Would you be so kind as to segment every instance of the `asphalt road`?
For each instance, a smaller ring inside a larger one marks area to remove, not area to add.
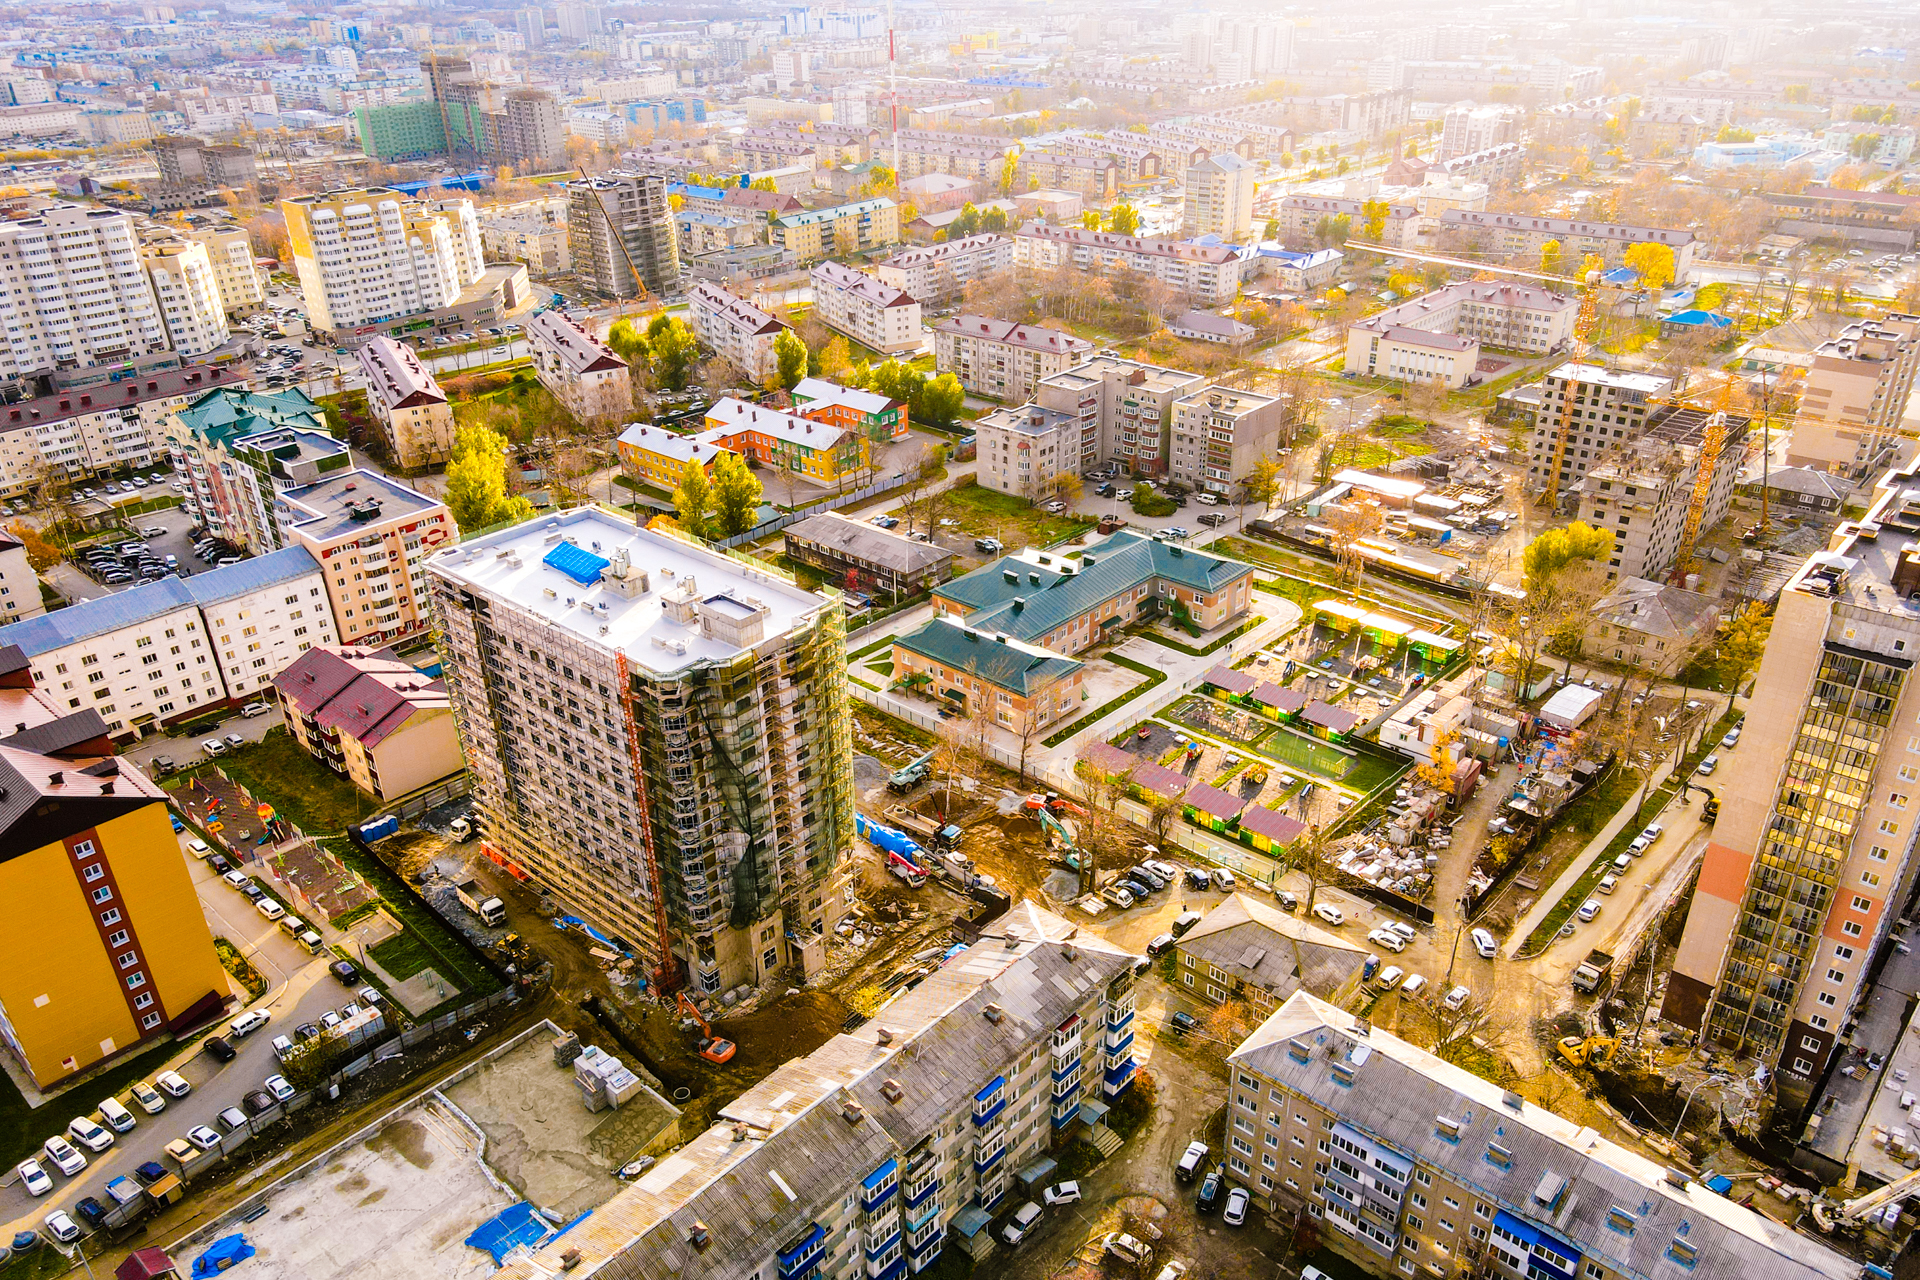
[[[245,1039],[233,1042],[239,1052],[234,1061],[221,1065],[199,1050],[200,1040],[167,1065],[188,1079],[193,1091],[183,1099],[168,1099],[165,1111],[150,1117],[123,1092],[118,1098],[139,1119],[136,1129],[116,1136],[115,1145],[102,1153],[87,1153],[90,1165],[73,1178],[59,1173],[48,1160],[41,1163],[55,1184],[53,1191],[37,1199],[28,1196],[13,1169],[0,1178],[0,1212],[6,1220],[0,1231],[39,1230],[45,1216],[57,1207],[71,1211],[75,1201],[89,1194],[105,1203],[104,1184],[149,1160],[174,1168],[162,1155],[164,1145],[198,1124],[213,1127],[221,1109],[240,1105],[243,1096],[280,1069],[271,1049],[271,1039],[350,1001],[353,994],[328,974],[329,952],[309,957],[239,893],[225,886],[206,865],[186,855],[209,925],[215,935],[226,937],[252,959],[270,983],[267,995],[253,1006],[268,1011],[272,1021]],[[102,1097],[83,1083],[47,1103],[40,1112],[47,1136],[63,1131],[70,1118],[92,1113]]]

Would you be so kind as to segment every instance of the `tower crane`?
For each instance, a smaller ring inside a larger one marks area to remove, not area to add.
[[[1731,380],[1722,380],[1709,402],[1702,398],[1677,395],[1656,401],[1676,409],[1689,409],[1706,415],[1694,479],[1680,539],[1676,546],[1669,584],[1681,584],[1693,569],[1693,555],[1713,486],[1714,479],[1731,427],[1730,410],[1733,387]]]

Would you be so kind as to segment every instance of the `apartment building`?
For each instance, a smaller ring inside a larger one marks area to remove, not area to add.
[[[1078,415],[1053,409],[1035,403],[993,409],[975,421],[978,464],[975,475],[979,485],[1036,503],[1052,495],[1063,478],[1078,476],[1082,468],[1081,445],[1084,428]]]
[[[202,245],[205,249],[221,305],[229,317],[241,317],[258,311],[265,304],[265,286],[262,272],[255,262],[253,249],[248,232],[238,227],[216,227],[184,230],[185,237]]]
[[[1746,1275],[1793,1280],[1854,1280],[1861,1263],[1609,1140],[1304,992],[1295,993],[1229,1056],[1226,1173],[1284,1218],[1300,1212],[1319,1225],[1322,1244],[1374,1275],[1481,1274],[1610,1280],[1669,1275]]]
[[[323,411],[300,391],[256,392],[234,385],[205,392],[169,414],[162,425],[170,464],[185,484],[184,508],[196,524],[256,554],[283,546],[274,510],[278,493],[352,467],[348,446],[329,435]]]
[[[788,327],[753,304],[712,283],[696,280],[688,290],[690,316],[694,330],[705,345],[737,364],[756,383],[768,382],[778,374],[778,359],[774,345],[778,335]]]
[[[949,615],[936,615],[914,631],[895,638],[892,647],[895,683],[920,692],[962,716],[988,715],[996,725],[1017,737],[1029,738],[1049,726],[1078,714],[1084,697],[1084,663],[998,633],[980,631]]]
[[[1008,158],[1019,145],[1012,138],[984,138],[974,135],[950,135],[928,131],[900,130],[899,135],[900,179],[905,180],[935,173],[970,179],[985,185],[998,185]]]
[[[1250,472],[1257,461],[1274,453],[1285,416],[1285,404],[1276,396],[1222,386],[1211,386],[1177,400],[1173,406],[1167,471],[1171,478],[1195,490],[1227,496],[1235,493],[1238,482]]]
[[[392,464],[411,469],[447,462],[451,452],[455,429],[452,407],[444,391],[420,362],[412,347],[382,335],[373,336],[359,349],[358,356],[369,409]]]
[[[250,699],[305,648],[338,640],[319,565],[305,549],[296,547],[186,577],[168,577],[0,628],[0,645],[17,645],[29,660],[36,685],[63,711],[94,710],[113,738],[127,741]]]
[[[1030,326],[962,313],[934,325],[936,371],[953,373],[970,393],[1017,404],[1033,397],[1041,380],[1076,365],[1092,354],[1094,344],[1062,330]]]
[[[1642,111],[1633,117],[1627,139],[1629,154],[1639,157],[1691,156],[1695,147],[1714,138],[1714,130],[1699,116],[1684,110]]]
[[[211,145],[196,137],[162,137],[155,141],[152,152],[162,185],[173,188],[208,189],[232,188],[244,190],[251,187],[257,177],[257,158],[251,147],[230,145]]]
[[[1409,382],[1438,379],[1455,391],[1475,378],[1480,346],[1539,355],[1560,348],[1571,340],[1579,306],[1576,298],[1527,285],[1486,283],[1450,284],[1352,323],[1347,330],[1346,369]]]
[[[787,555],[793,560],[828,573],[828,580],[852,590],[898,599],[918,593],[949,576],[955,554],[933,543],[919,541],[835,512],[824,512],[789,526],[783,531]]]
[[[863,436],[874,446],[906,439],[910,431],[908,403],[873,392],[844,387],[824,379],[805,377],[791,389],[790,395],[796,412],[803,416],[847,429]]]
[[[1664,678],[1674,675],[1718,625],[1721,610],[1716,597],[1631,576],[1619,578],[1614,589],[1597,603],[1581,635],[1581,654],[1591,659],[1610,660]]]
[[[670,293],[678,289],[680,265],[665,180],[659,176],[615,173],[566,183],[571,268],[586,278],[598,292],[614,299]]]
[[[306,483],[273,487],[277,545],[304,548],[322,568],[334,629],[343,644],[376,645],[416,638],[430,630],[424,562],[435,551],[458,541],[458,529],[446,505],[376,472],[352,467]]]
[[[1535,492],[1548,486],[1556,448],[1564,427],[1565,441],[1555,491],[1565,492],[1585,477],[1594,464],[1608,452],[1644,435],[1658,401],[1674,392],[1674,379],[1658,374],[1621,371],[1571,360],[1552,369],[1542,382],[1529,438],[1528,488]]]
[[[693,436],[681,435],[664,427],[635,422],[616,439],[616,449],[624,472],[631,478],[648,483],[671,493],[680,483],[689,461],[698,460],[709,475],[719,453],[729,451],[705,438],[705,433]]]
[[[631,369],[606,343],[558,309],[549,309],[531,318],[524,326],[540,381],[580,424],[608,424],[631,418],[635,409]]]
[[[40,594],[38,577],[32,567],[23,542],[10,533],[0,532],[0,625],[41,615],[46,611]]]
[[[289,735],[310,755],[384,804],[461,773],[465,763],[444,681],[427,676],[389,651],[354,645],[315,646],[299,656],[273,680]]]
[[[1464,101],[1449,108],[1443,114],[1441,138],[1436,158],[1443,161],[1520,141],[1520,109],[1505,105],[1478,105]]]
[[[1018,1203],[1018,1175],[1045,1177],[1040,1161],[1080,1136],[1107,1139],[1099,1107],[1125,1092],[1136,1072],[1134,958],[1028,901],[987,925],[982,935],[888,1005],[884,1015],[785,1065],[719,1111],[713,1124],[564,1240],[504,1266],[500,1280],[529,1280],[561,1270],[561,1250],[578,1250],[579,1265],[612,1273],[664,1274],[696,1269],[707,1280],[741,1280],[783,1272],[794,1279],[849,1280],[925,1272],[947,1247],[985,1254],[995,1216]],[[776,1189],[746,1202],[742,1187]]]
[[[1112,200],[1117,190],[1121,165],[1114,157],[1079,153],[1073,151],[1037,148],[1020,153],[1018,164],[1018,182],[1027,189],[1054,189],[1076,192],[1089,201]]]
[[[1701,1043],[1771,1067],[1783,1106],[1803,1107],[1864,997],[1875,957],[1915,889],[1913,780],[1920,775],[1920,701],[1910,656],[1920,649],[1920,624],[1908,601],[1920,587],[1920,556],[1911,548],[1920,531],[1920,470],[1891,470],[1880,482],[1864,520],[1841,525],[1828,550],[1813,553],[1782,589],[1752,698],[1755,709],[1741,742],[1742,762],[1716,791],[1721,803],[1661,1011],[1664,1019],[1699,1032]]]
[[[845,914],[853,830],[851,718],[845,684],[844,619],[838,602],[800,590],[788,578],[593,506],[495,531],[432,558],[429,567],[447,679],[492,857],[536,881],[589,923],[632,944],[646,974],[669,989],[684,981],[705,995],[769,981],[789,966],[811,976],[825,967],[825,939]]]
[[[999,634],[1069,656],[1103,640],[1115,628],[1171,611],[1176,600],[1204,630],[1245,614],[1250,605],[1254,567],[1185,545],[1161,542],[1135,529],[1121,529],[1079,562],[1030,548],[999,559],[933,589],[934,616],[949,615],[984,633]]]
[[[1674,280],[1683,281],[1689,277],[1698,242],[1692,231],[1607,224],[1579,220],[1459,209],[1442,212],[1436,227],[1441,244],[1449,248],[1537,259],[1541,246],[1550,241],[1558,242],[1567,261],[1580,262],[1589,254],[1599,256],[1608,267],[1622,266],[1626,249],[1638,244],[1663,244],[1674,252]]]
[[[169,349],[166,324],[141,261],[133,217],[111,208],[39,201],[24,216],[0,221],[0,378],[18,378],[56,370],[120,364]]]
[[[872,447],[869,433],[723,396],[709,407],[704,418],[706,430],[690,438],[691,442],[718,446],[760,463],[825,485],[836,484],[871,467]]]
[[[1245,244],[1253,235],[1253,209],[1257,171],[1252,163],[1229,151],[1215,154],[1188,169],[1185,180],[1185,214],[1184,233],[1190,237],[1212,235],[1233,244]]]
[[[1852,479],[1860,479],[1889,460],[1920,368],[1920,315],[1895,312],[1876,319],[1855,321],[1816,349],[1804,383],[1800,408],[1788,445],[1788,464],[1835,472]]]
[[[1238,296],[1241,264],[1232,250],[1222,245],[1197,245],[1175,240],[1132,237],[1032,222],[1024,225],[1015,233],[1014,265],[1024,270],[1053,270],[1063,268],[1109,272],[1128,269],[1170,287],[1196,306],[1223,306]]]
[[[871,349],[886,354],[918,350],[923,342],[921,304],[907,293],[865,273],[836,262],[822,262],[810,271],[815,297],[815,313],[824,324]]]
[[[15,648],[0,652],[0,704],[10,731],[0,739],[0,770],[15,801],[6,812],[7,859],[0,865],[0,888],[20,924],[0,944],[0,1039],[29,1079],[42,1090],[217,1017],[231,997],[184,858],[154,855],[174,848],[166,794],[141,771],[114,758],[99,716],[85,708],[67,711],[34,685],[25,654]]]
[[[890,199],[874,198],[826,208],[788,213],[773,218],[769,226],[771,244],[788,250],[799,263],[815,262],[830,255],[848,256],[900,243],[899,209]]]
[[[1072,416],[1079,424],[1077,471],[1095,470],[1103,458],[1134,475],[1158,478],[1168,475],[1174,405],[1185,396],[1206,386],[1202,375],[1128,360],[1104,354],[1082,364],[1039,380],[1034,401],[1042,407]]]
[[[1608,578],[1663,578],[1675,565],[1689,515],[1694,506],[1710,414],[1684,407],[1661,407],[1650,416],[1644,433],[1606,451],[1588,469],[1577,500],[1581,520],[1614,533],[1614,545],[1608,561]],[[1723,444],[1698,514],[1697,534],[1714,529],[1727,514],[1747,453],[1749,422],[1742,416],[1728,415],[1721,429]]]
[[[149,239],[141,246],[141,258],[155,296],[171,348],[185,358],[197,358],[220,348],[229,340],[226,313],[205,244],[169,234]]]
[[[310,324],[317,330],[347,335],[398,319],[451,308],[478,278],[482,257],[478,229],[468,201],[457,201],[465,216],[431,214],[422,204],[386,188],[368,188],[289,198],[280,202]]]
[[[1319,234],[1323,224],[1342,218],[1347,219],[1348,235],[1361,239],[1369,218],[1365,201],[1319,196],[1289,195],[1280,200],[1278,212],[1280,238],[1293,250],[1310,250],[1326,247]],[[1420,244],[1424,221],[1417,205],[1388,201],[1379,242],[1391,248],[1414,248]]]
[[[1212,908],[1175,944],[1177,984],[1191,996],[1214,1004],[1243,1001],[1264,1017],[1302,989],[1340,1007],[1360,992],[1369,952],[1365,949],[1248,893],[1236,892]],[[1282,815],[1273,815],[1305,832],[1305,825]]]
[[[985,233],[902,251],[878,264],[874,274],[883,282],[912,296],[923,304],[939,305],[960,298],[967,284],[1012,266],[1014,244],[1009,236]]]
[[[1166,173],[1183,172],[1187,158],[1184,148],[1175,148],[1176,164],[1167,158],[1169,144],[1156,142],[1143,135],[1116,131],[1097,135],[1070,134],[1059,139],[1060,148],[1076,154],[1112,157],[1117,163],[1117,180],[1122,184],[1150,181]],[[1196,159],[1204,158],[1204,149],[1198,149]]]
[[[165,424],[172,413],[221,384],[245,385],[232,369],[193,366],[161,368],[109,383],[105,373],[34,398],[0,406],[0,496],[15,497],[35,492],[53,475],[69,481],[125,467],[145,467],[166,455]]]

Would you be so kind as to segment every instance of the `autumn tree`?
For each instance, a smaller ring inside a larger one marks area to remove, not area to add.
[[[1734,615],[1718,644],[1721,667],[1731,676],[1726,692],[1734,692],[1751,672],[1756,669],[1763,655],[1770,630],[1772,616],[1760,601],[1750,601]]]
[[[848,342],[843,336],[835,335],[826,342],[820,353],[820,374],[828,380],[844,384],[853,376],[854,367]]]
[[[1636,273],[1643,287],[1650,291],[1659,291],[1673,281],[1675,274],[1675,257],[1671,247],[1652,242],[1631,245],[1624,253],[1624,264]]]
[[[1253,466],[1241,482],[1244,503],[1249,504],[1257,503],[1271,509],[1285,477],[1285,472],[1277,461],[1271,456],[1263,456],[1256,460]]]
[[[689,325],[677,316],[663,314],[655,317],[649,324],[646,333],[646,345],[651,358],[651,372],[660,385],[670,391],[680,391],[686,387],[698,354],[698,339]]]
[[[761,484],[741,457],[729,451],[722,451],[716,456],[710,489],[713,513],[721,534],[729,538],[745,533],[755,527],[763,490]]]
[[[1568,670],[1595,601],[1606,588],[1604,561],[1612,552],[1614,538],[1608,530],[1577,521],[1565,528],[1549,529],[1536,536],[1521,553],[1527,593],[1525,606],[1533,619],[1528,634],[1543,641],[1560,640],[1568,653]]]
[[[1305,877],[1307,885],[1305,897],[1300,909],[1304,915],[1312,912],[1319,890],[1333,881],[1336,871],[1330,855],[1331,845],[1329,834],[1320,824],[1312,824],[1296,841],[1289,852],[1291,869]]]
[[[1323,520],[1329,532],[1330,549],[1335,553],[1337,575],[1342,582],[1357,586],[1363,573],[1364,559],[1360,554],[1359,547],[1362,540],[1378,532],[1384,523],[1379,508],[1365,504],[1352,504],[1332,509],[1324,514]]]
[[[776,337],[772,345],[778,366],[773,379],[780,389],[791,390],[806,376],[809,356],[807,345],[791,328],[783,328]]]
[[[1363,220],[1362,238],[1370,243],[1379,244],[1384,235],[1386,223],[1391,211],[1390,205],[1385,200],[1369,199],[1362,204],[1361,212]]]
[[[1565,255],[1560,240],[1550,239],[1540,245],[1539,270],[1544,274],[1554,275],[1561,274],[1565,267]]]
[[[506,465],[507,440],[485,427],[463,427],[457,430],[447,470],[444,500],[463,535],[510,520],[523,519],[532,514],[532,507],[526,498],[508,495]]]
[[[22,543],[31,568],[37,573],[43,572],[55,564],[60,563],[63,558],[59,550],[45,539],[39,530],[23,521],[13,521],[8,530]]]
[[[1123,236],[1135,236],[1139,233],[1140,219],[1138,213],[1130,203],[1121,202],[1116,204],[1110,212],[1108,226],[1113,233]]]
[[[693,537],[704,539],[710,536],[715,503],[713,491],[705,466],[698,458],[690,458],[685,465],[680,482],[673,495],[676,512],[676,521],[681,530]]]

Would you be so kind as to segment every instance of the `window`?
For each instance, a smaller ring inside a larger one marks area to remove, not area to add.
[[[1825,1007],[1834,1007],[1837,1003],[1837,999],[1832,993],[1824,991],[1816,994],[1816,1001]]]
[[[83,879],[87,882],[91,882],[104,878],[105,874],[103,867],[97,862],[85,864],[82,870]]]
[[[1846,975],[1844,971],[1837,969],[1829,969],[1826,974],[1826,978],[1829,982],[1838,983],[1843,983],[1846,979]]]
[[[117,947],[126,944],[129,940],[129,933],[124,930],[118,930],[108,936],[107,942],[110,947]]]
[[[107,902],[113,899],[114,895],[112,888],[108,886],[102,886],[93,890],[91,895],[93,903],[98,904]]]
[[[1821,1049],[1821,1042],[1818,1038],[1810,1036],[1803,1036],[1800,1047],[1805,1050],[1817,1052]]]
[[[126,985],[129,990],[136,990],[146,984],[146,976],[141,972],[136,972],[129,975],[125,980]]]
[[[152,1003],[154,998],[151,992],[138,994],[134,1000],[134,1006],[138,1009],[144,1009],[149,1007]]]
[[[1405,1216],[1404,1225],[1407,1231],[1419,1231],[1424,1230],[1424,1221],[1420,1216],[1410,1213]]]
[[[102,926],[109,926],[119,923],[122,918],[121,913],[116,907],[100,913],[99,918]]]
[[[1860,878],[1862,883],[1870,887],[1878,887],[1881,881],[1879,875],[1870,871],[1863,871]]]
[[[1858,937],[1862,935],[1863,931],[1862,926],[1857,921],[1848,921],[1843,923],[1842,930],[1847,936]]]
[[[137,952],[129,951],[117,956],[117,962],[120,968],[125,969],[131,968],[139,962]]]
[[[1848,961],[1854,958],[1855,954],[1853,948],[1842,945],[1835,948],[1835,959],[1843,961]]]
[[[1889,850],[1883,847],[1875,845],[1869,849],[1869,857],[1877,860],[1884,861],[1888,859],[1889,855]]]
[[[1863,896],[1855,895],[1851,901],[1852,910],[1864,912],[1871,911],[1874,904],[1871,900]]]
[[[150,1031],[158,1028],[162,1020],[158,1013],[147,1013],[142,1016],[140,1025],[142,1029]]]
[[[1795,1074],[1803,1076],[1810,1074],[1813,1068],[1812,1062],[1804,1058],[1796,1057],[1793,1061],[1791,1070]]]

